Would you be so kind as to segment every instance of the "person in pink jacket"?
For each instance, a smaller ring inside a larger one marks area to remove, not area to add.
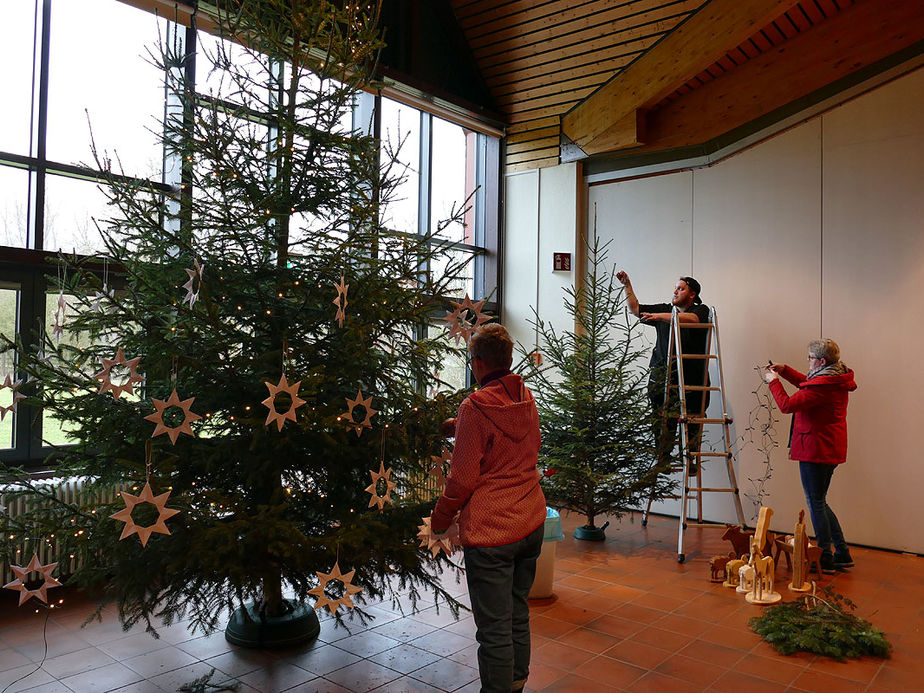
[[[821,567],[824,572],[833,573],[836,569],[850,567],[854,564],[837,517],[826,501],[827,492],[836,466],[846,461],[847,447],[846,415],[849,393],[857,389],[853,371],[841,362],[839,347],[832,339],[811,341],[808,346],[809,373],[805,375],[786,365],[773,363],[766,367],[765,378],[781,412],[794,414],[790,444],[790,458],[799,461],[802,484],[815,532],[817,544],[822,548]],[[789,397],[780,381],[780,377],[797,386],[799,390]]]
[[[534,399],[519,375],[511,373],[513,343],[504,326],[494,323],[481,326],[474,332],[469,343],[472,371],[481,388],[462,401],[456,418],[444,423],[445,434],[454,428],[455,442],[446,487],[430,517],[433,532],[444,532],[457,514],[470,600],[477,631],[479,669],[482,693],[506,693],[523,689],[529,672],[530,642],[528,595],[536,574],[536,562],[542,547],[546,508],[537,467],[540,438],[538,415]]]

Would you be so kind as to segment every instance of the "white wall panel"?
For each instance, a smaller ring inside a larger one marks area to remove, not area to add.
[[[538,269],[537,260],[539,228],[539,171],[532,171],[505,177],[505,214],[503,264],[503,299],[501,321],[508,330],[516,343],[531,347],[535,342],[533,332],[528,323],[537,299],[537,283]]]

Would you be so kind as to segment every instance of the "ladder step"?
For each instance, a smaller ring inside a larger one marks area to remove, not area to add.
[[[723,424],[727,423],[729,424],[733,423],[733,418],[709,418],[691,417],[686,420],[687,423],[696,424]],[[682,418],[680,422],[683,422]]]
[[[696,487],[688,487],[687,490],[689,492],[727,492],[734,493],[736,489],[730,488],[718,488]]]
[[[698,457],[731,457],[731,452],[689,452],[688,455]]]
[[[714,323],[709,323],[699,322],[695,323],[689,322],[681,322],[680,325],[681,329],[711,329],[714,327]]]
[[[685,385],[684,388],[685,391],[720,391],[722,388],[715,386],[703,386]],[[679,385],[672,384],[669,386],[673,389],[678,389]]]
[[[681,358],[686,359],[697,360],[716,359],[718,355],[710,354],[682,354]],[[676,355],[672,355],[672,358],[676,359]]]

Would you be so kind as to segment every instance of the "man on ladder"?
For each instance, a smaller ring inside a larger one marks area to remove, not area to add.
[[[657,415],[654,429],[660,469],[667,474],[673,465],[671,457],[677,435],[679,396],[676,389],[671,390],[669,397],[665,398],[665,372],[669,359],[672,308],[677,306],[680,325],[682,354],[706,354],[708,331],[700,329],[682,329],[683,323],[708,323],[710,310],[700,299],[701,285],[692,277],[682,277],[676,282],[671,303],[640,304],[633,290],[629,277],[625,271],[620,271],[615,275],[625,288],[628,307],[643,323],[652,325],[656,330],[656,342],[651,356],[648,392],[653,412]],[[683,362],[683,381],[689,385],[708,385],[708,360],[689,359]],[[686,391],[686,406],[688,417],[703,417],[709,403],[709,390]],[[702,427],[698,424],[688,423],[689,447],[687,454],[700,452]],[[698,465],[694,455],[688,468],[690,475],[696,475]],[[672,372],[670,383],[677,385],[677,374]]]

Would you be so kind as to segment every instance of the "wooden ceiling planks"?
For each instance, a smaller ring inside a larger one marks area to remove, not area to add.
[[[472,0],[452,0],[452,6],[487,85],[498,107],[508,118],[507,171],[557,164],[560,144],[560,116],[582,101],[655,44],[661,38],[704,4],[704,0]]]

